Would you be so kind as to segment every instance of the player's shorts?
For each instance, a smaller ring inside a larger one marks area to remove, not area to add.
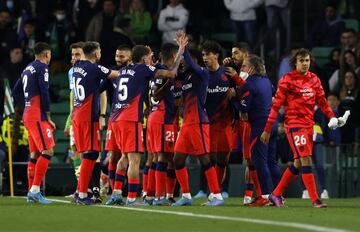
[[[73,120],[72,125],[74,133],[74,135],[76,150],[80,153],[82,153],[86,151],[99,151],[101,150],[100,139],[100,133],[99,122],[81,121],[79,121]]]
[[[201,155],[209,153],[210,144],[209,133],[209,124],[194,124],[186,125],[188,124],[183,124],[178,135],[175,145],[174,152],[184,153],[191,155]]]
[[[143,153],[144,151],[143,136],[142,122],[128,121],[115,121],[117,122],[112,122],[112,127],[113,133],[115,136],[115,138],[117,145],[122,152],[123,153]]]
[[[251,146],[250,140],[250,136],[251,128],[250,123],[245,121],[241,121],[240,123],[241,131],[241,135],[243,147],[243,156],[245,160],[249,160],[251,156],[250,149],[250,144]]]
[[[289,142],[291,148],[294,155],[294,159],[297,159],[301,157],[311,156],[312,154],[313,142],[313,129],[311,128],[292,128],[287,131],[287,138]]]
[[[210,124],[210,153],[228,153],[231,151],[232,135],[232,128],[233,127],[229,126],[224,127],[223,125],[217,124]]]
[[[150,135],[151,140],[152,152],[155,153],[160,153],[158,152],[167,153],[174,153],[175,137],[174,125],[172,124],[149,123],[151,136]]]
[[[116,142],[114,133],[112,127],[112,120],[111,117],[108,121],[108,126],[106,134],[105,150],[108,151],[114,151],[118,153],[121,153],[121,151],[118,146]]]
[[[42,152],[49,149],[53,148],[55,145],[53,134],[53,129],[49,123],[50,122],[44,121],[26,121],[25,120],[24,125],[28,132],[28,137],[30,154],[32,152]]]

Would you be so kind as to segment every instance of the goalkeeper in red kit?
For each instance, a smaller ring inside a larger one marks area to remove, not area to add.
[[[330,120],[328,126],[332,129],[343,126],[346,122],[348,115],[346,114],[342,117],[336,118],[333,112],[327,103],[323,89],[320,80],[317,75],[309,71],[312,55],[307,49],[300,48],[291,58],[290,63],[294,69],[282,77],[279,82],[278,87],[269,117],[267,123],[261,136],[261,141],[267,144],[269,141],[271,131],[281,105],[283,105],[285,110],[285,127],[288,140],[294,155],[294,163],[286,169],[279,183],[269,198],[274,204],[279,207],[283,206],[282,198],[282,194],[297,177],[301,169],[302,179],[313,203],[312,204],[314,208],[324,208],[328,206],[321,202],[318,195],[314,178],[312,171],[312,150],[313,142],[312,142],[314,119],[314,106],[317,105]]]

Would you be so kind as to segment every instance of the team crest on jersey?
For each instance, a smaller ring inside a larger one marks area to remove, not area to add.
[[[154,71],[156,68],[154,66],[148,65],[146,66],[152,71]]]
[[[102,72],[106,74],[109,73],[109,69],[103,66],[99,65],[98,66],[101,70]]]
[[[224,73],[223,75],[222,73],[221,78],[223,81],[227,81],[228,79],[228,78]]]

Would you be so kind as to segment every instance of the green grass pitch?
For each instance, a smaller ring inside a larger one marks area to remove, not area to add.
[[[360,231],[360,198],[344,199],[331,199],[326,202],[330,208],[324,209],[312,209],[310,200],[292,199],[286,199],[288,208],[265,207],[259,208],[241,206],[242,199],[238,198],[226,199],[226,207],[200,207],[204,199],[195,199],[194,206],[186,207],[157,207],[153,206],[136,208],[118,207],[110,208],[106,206],[81,206],[59,202],[49,205],[27,204],[24,198],[18,198],[0,197],[0,231],[119,231],[177,231],[181,232],[194,231],[218,232],[229,231],[262,231],[269,232],[274,231],[278,232],[285,231],[328,231],[332,232],[351,231]],[[64,201],[69,200],[64,198],[55,198]]]

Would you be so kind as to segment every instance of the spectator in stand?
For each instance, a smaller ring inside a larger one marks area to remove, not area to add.
[[[265,0],[266,11],[267,19],[267,23],[268,29],[271,33],[271,36],[269,37],[271,44],[271,48],[275,48],[275,46],[276,42],[274,38],[276,38],[276,32],[279,28],[280,34],[283,35],[286,33],[283,29],[288,30],[291,28],[287,28],[287,21],[289,20],[288,5],[288,0]],[[281,47],[280,50],[284,48],[285,47]]]
[[[0,10],[0,54],[1,60],[0,62],[5,62],[9,60],[9,55],[10,49],[17,40],[17,36],[15,31],[12,26],[13,18],[12,18],[9,10],[5,8]]]
[[[358,34],[352,29],[346,29],[341,35],[340,39],[342,47],[341,46],[342,52],[349,50],[353,51],[356,55],[357,58],[360,59],[360,43]]]
[[[326,127],[325,129],[324,127],[324,137],[325,141],[324,141],[326,145],[334,146],[339,146],[341,143],[341,129],[339,128],[332,130],[330,128]],[[340,109],[339,107],[340,103],[338,94],[337,94],[334,92],[330,92],[327,96],[327,101],[330,107],[334,112],[336,117],[339,117],[343,115],[343,113]],[[329,121],[326,121],[326,125],[328,122]]]
[[[290,59],[300,47],[299,46],[295,46],[291,48],[290,54],[282,58],[282,59],[279,66],[277,82],[281,79],[284,75],[292,70],[292,67],[290,65]]]
[[[116,6],[113,0],[104,0],[103,5],[103,10],[95,15],[91,20],[87,29],[86,34],[86,40],[89,41],[96,41],[101,43],[101,45],[104,45],[104,41],[105,37],[110,37],[109,35],[112,33],[114,28],[115,22],[117,22],[119,18],[119,16],[116,12]]]
[[[45,33],[46,39],[49,44],[51,48],[52,54],[52,63],[51,67],[53,72],[57,72],[58,71],[62,72],[67,70],[67,65],[65,61],[69,60],[69,47],[75,37],[75,33],[72,26],[71,22],[67,18],[67,11],[65,7],[61,5],[57,5],[53,11],[54,17],[50,23]]]
[[[24,61],[23,56],[23,51],[21,47],[22,46],[17,45],[13,47],[12,47],[10,51],[10,61],[5,62],[2,66],[2,68],[4,71],[4,77],[8,79],[9,81],[10,87],[12,90],[17,80],[21,75],[23,69],[26,67],[27,63]]]
[[[147,37],[150,31],[152,24],[152,19],[150,13],[145,7],[143,0],[132,0],[131,3],[129,10],[125,15],[124,17],[130,18],[130,24],[132,31],[132,37],[134,41],[138,44],[143,44],[147,42],[148,38]]]
[[[352,143],[356,140],[355,136],[356,129],[359,125],[359,111],[360,107],[359,90],[358,81],[355,72],[351,70],[345,72],[343,79],[344,79],[343,85],[341,87],[339,97],[340,95],[340,108],[342,111],[351,110],[351,115],[348,120],[345,126],[341,128],[342,140],[343,143],[348,144]]]
[[[20,39],[19,37],[19,42],[24,52],[24,59],[28,62],[29,62],[34,59],[34,51],[33,51],[35,43],[36,43],[37,39],[37,37],[35,31],[36,30],[35,21],[31,19],[28,19],[24,24],[24,36]]]
[[[329,87],[330,91],[339,91],[344,81],[345,73],[346,71],[350,70],[354,71],[358,80],[360,77],[360,66],[358,61],[354,52],[350,50],[348,50],[343,53],[341,58],[340,61],[340,68],[334,71],[329,80]],[[342,77],[344,78],[339,78]]]
[[[340,56],[341,52],[340,48],[333,48],[329,55],[329,62],[325,64],[322,68],[322,73],[324,81],[323,86],[325,93],[329,92],[329,80],[331,76],[336,70],[340,69]]]
[[[85,40],[86,29],[87,29],[90,22],[94,15],[101,11],[101,1],[97,0],[75,0],[73,6],[73,10],[72,19],[76,29],[77,37],[77,41],[80,41]]]
[[[339,45],[339,39],[341,34],[345,29],[345,24],[341,17],[337,14],[337,10],[335,6],[331,4],[327,4],[325,7],[325,18],[321,19],[314,24],[310,33],[309,38],[308,45],[309,47],[322,46],[326,46],[330,47]]]
[[[188,10],[184,7],[180,0],[170,0],[169,3],[165,9],[161,10],[158,21],[158,29],[163,33],[162,36],[162,44],[168,43],[172,43],[176,44],[175,37],[176,39],[176,31],[181,30],[185,31],[186,26],[188,22],[189,14]]]
[[[233,31],[236,35],[237,41],[243,41],[247,42],[252,49],[256,45],[257,39],[256,15],[255,8],[262,4],[264,0],[224,0],[225,7],[230,11],[230,17],[232,24]]]

